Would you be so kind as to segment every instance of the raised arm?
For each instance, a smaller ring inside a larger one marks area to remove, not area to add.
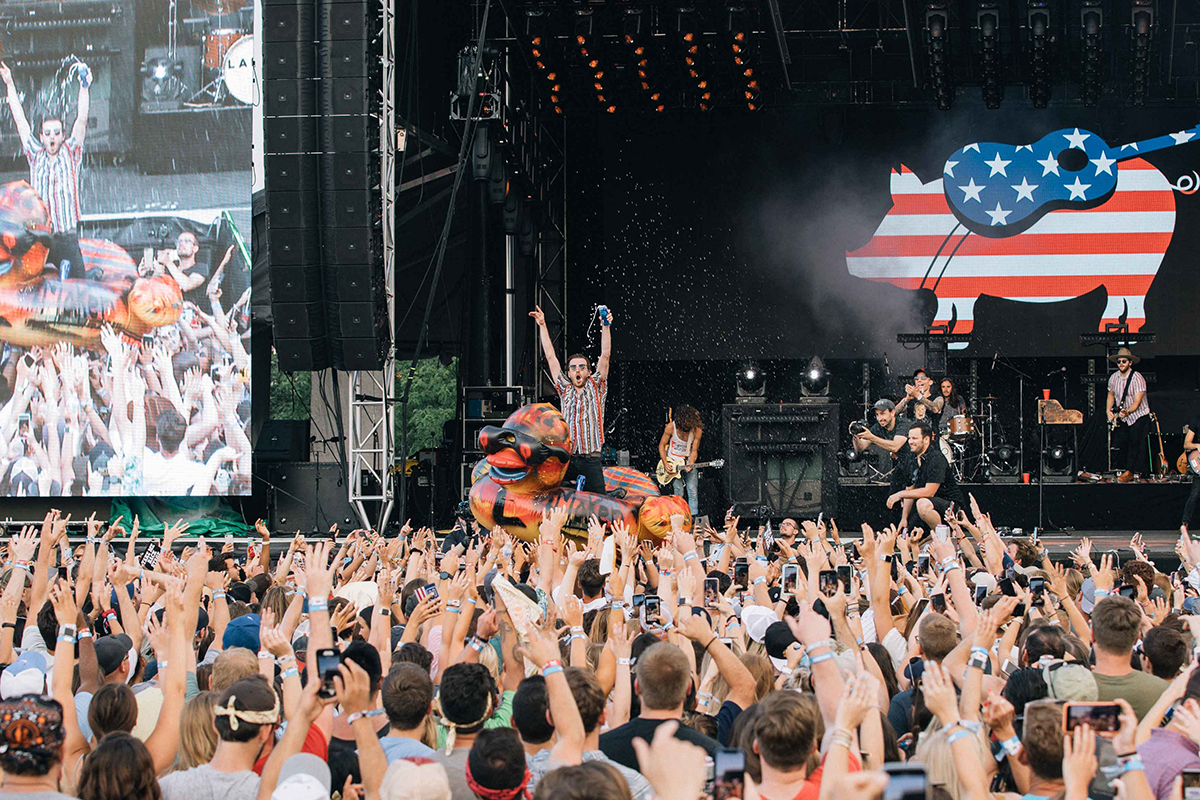
[[[611,357],[612,344],[611,337],[611,326],[613,319],[611,311],[609,311],[606,317],[601,318],[602,323],[601,332],[601,353],[597,363],[597,372],[601,378],[606,379],[608,375]]]
[[[536,305],[535,310],[528,313],[534,320],[539,330],[539,337],[542,348],[552,380],[557,383],[562,374],[561,366],[556,353],[546,325],[544,312]],[[605,335],[607,335],[607,329],[605,329]]]
[[[84,143],[88,120],[90,104],[90,85],[92,81],[92,72],[87,65],[80,62],[75,66],[75,74],[80,84],[77,109],[77,116],[71,132],[71,138],[81,147]]]
[[[7,101],[20,137],[23,149],[27,147],[32,137],[31,128],[20,101],[11,72],[8,66],[0,61],[0,78],[4,81],[7,91]]]

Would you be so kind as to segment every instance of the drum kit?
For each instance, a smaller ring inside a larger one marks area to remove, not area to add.
[[[939,447],[951,465],[957,482],[972,482],[986,472],[994,437],[993,424],[995,417],[993,404],[999,398],[988,396],[979,399],[985,405],[986,413],[973,415],[959,414],[943,419],[940,426]]]
[[[238,0],[218,0],[210,6],[198,6],[211,22],[208,31],[203,34],[202,62],[203,76],[212,78],[184,104],[190,107],[208,107],[225,104],[229,99],[241,104],[254,105],[257,99],[258,83],[255,70],[253,33],[240,27],[228,27],[243,3]]]

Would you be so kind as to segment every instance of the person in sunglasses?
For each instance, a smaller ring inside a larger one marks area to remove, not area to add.
[[[608,377],[612,345],[611,334],[612,314],[605,308],[601,308],[601,353],[593,373],[588,358],[582,354],[574,354],[568,357],[566,374],[562,369],[546,326],[545,316],[539,306],[530,313],[538,328],[543,352],[556,389],[559,395],[561,410],[571,433],[572,452],[563,484],[574,483],[580,475],[584,477],[583,490],[598,493],[607,493],[602,469],[601,452],[604,442],[604,413],[608,390]],[[624,496],[624,489],[615,489],[613,496]]]
[[[1147,384],[1142,374],[1132,368],[1140,359],[1123,347],[1109,358],[1116,363],[1118,371],[1109,376],[1106,409],[1108,421],[1112,425],[1111,446],[1117,451],[1113,456],[1113,465],[1124,470],[1118,476],[1118,482],[1127,483],[1149,473],[1149,456],[1145,444],[1148,432],[1150,410],[1147,395]]]

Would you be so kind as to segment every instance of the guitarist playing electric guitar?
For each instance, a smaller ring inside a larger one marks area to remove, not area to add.
[[[1185,437],[1183,447],[1185,457],[1188,463],[1192,479],[1191,490],[1184,507],[1180,532],[1187,536],[1191,520],[1196,506],[1200,499],[1200,411],[1191,418]]]
[[[698,411],[692,406],[685,404],[676,409],[664,428],[658,447],[659,455],[668,475],[675,475],[671,483],[673,493],[680,496],[686,496],[692,516],[698,516],[698,472],[692,467],[696,462],[703,430],[703,423]]]
[[[1146,383],[1144,377],[1132,368],[1140,359],[1123,346],[1109,358],[1117,364],[1118,371],[1111,375],[1108,384],[1106,411],[1109,422],[1112,427],[1111,444],[1118,452],[1114,459],[1115,463],[1124,468],[1116,480],[1126,484],[1141,476],[1149,474],[1148,452],[1145,446],[1150,418],[1150,411],[1146,393]]]

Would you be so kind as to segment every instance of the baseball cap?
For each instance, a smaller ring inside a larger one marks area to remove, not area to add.
[[[743,628],[753,641],[762,643],[768,627],[773,623],[778,622],[778,618],[772,609],[764,606],[752,605],[744,607],[741,617]]]
[[[223,649],[227,650],[233,647],[242,647],[257,653],[260,648],[260,640],[261,618],[258,614],[251,613],[240,616],[229,622],[225,629],[222,642]]]
[[[1053,700],[1095,702],[1098,698],[1098,687],[1093,674],[1086,666],[1058,659],[1048,659],[1042,668],[1042,676],[1048,691],[1048,698]]]
[[[329,767],[325,761],[315,755],[307,753],[298,753],[288,758],[281,767],[279,778],[275,789],[271,796],[273,800],[330,800],[332,779]]]
[[[1091,614],[1095,605],[1095,586],[1092,578],[1088,577],[1084,581],[1081,587],[1080,610],[1086,614]]]
[[[783,621],[776,621],[767,627],[764,637],[764,643],[767,654],[776,669],[781,670],[787,666],[786,654],[788,647],[797,642],[789,626]]]
[[[120,634],[103,636],[95,640],[94,646],[99,667],[105,676],[109,675],[116,671],[128,656],[133,647],[131,639],[127,634]],[[136,660],[131,664],[136,665]]]
[[[235,600],[249,604],[251,602],[252,592],[250,586],[243,582],[235,582],[230,585],[227,592],[228,595]]]
[[[885,398],[881,398],[874,403],[873,408],[876,410],[895,410],[895,404],[889,399]]]
[[[26,651],[0,674],[0,699],[9,700],[28,694],[46,695],[46,681],[47,663],[43,653]]]

